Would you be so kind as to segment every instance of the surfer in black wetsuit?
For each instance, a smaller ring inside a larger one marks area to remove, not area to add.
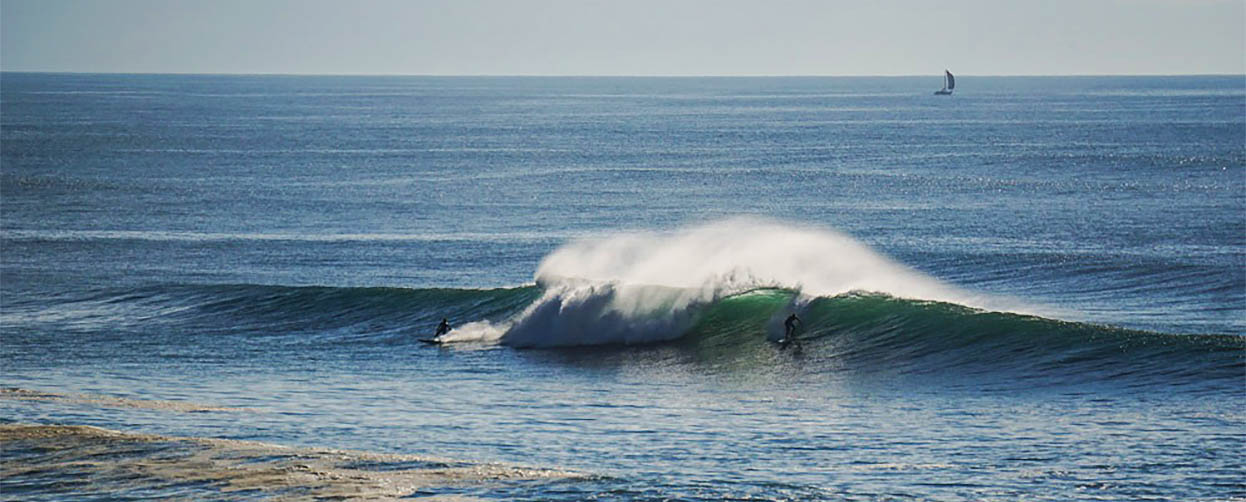
[[[779,342],[785,344],[798,341],[796,337],[796,331],[799,326],[803,327],[803,322],[797,317],[795,313],[793,313],[784,321],[785,331],[785,337]]]
[[[449,332],[451,329],[447,319],[443,318],[438,326],[437,326],[434,338],[440,337],[442,335]]]

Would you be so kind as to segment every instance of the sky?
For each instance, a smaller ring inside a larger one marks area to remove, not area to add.
[[[488,75],[937,75],[945,68],[972,75],[1246,74],[1246,0],[754,0],[77,0],[0,0],[0,71],[165,73]]]

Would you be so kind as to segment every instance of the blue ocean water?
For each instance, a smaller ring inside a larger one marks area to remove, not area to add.
[[[959,77],[955,96],[932,96],[941,78],[582,78],[1,74],[0,82],[0,346],[0,422],[87,425],[123,432],[496,462],[577,473],[571,477],[475,482],[396,492],[398,496],[442,495],[505,500],[1220,500],[1246,498],[1246,80],[1241,76],[1119,77]],[[155,482],[155,476],[84,474],[82,458],[38,458],[47,444],[9,441],[0,498],[27,500],[180,498],[265,499],[291,496],[284,484],[229,491],[219,481]],[[805,321],[798,346],[777,345],[789,312]],[[420,344],[443,316],[455,326],[444,346]],[[203,411],[135,403],[203,403]]]

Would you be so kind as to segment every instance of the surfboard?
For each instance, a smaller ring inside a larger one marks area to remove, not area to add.
[[[803,353],[803,347],[799,340],[790,338],[786,338],[775,342],[778,351],[789,353],[794,355]]]
[[[435,345],[439,345],[443,343],[442,341],[436,338],[422,338],[417,340],[427,344]]]
[[[788,336],[775,341],[780,349],[784,349],[790,346],[794,346],[798,351],[802,346],[799,336],[804,329],[798,327],[797,329],[792,332],[791,336]]]

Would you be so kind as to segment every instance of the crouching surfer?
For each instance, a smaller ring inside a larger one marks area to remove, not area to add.
[[[793,313],[784,320],[785,332],[784,338],[778,342],[783,346],[793,343],[799,347],[799,340],[797,336],[797,332],[799,328],[803,327],[803,322]]]

